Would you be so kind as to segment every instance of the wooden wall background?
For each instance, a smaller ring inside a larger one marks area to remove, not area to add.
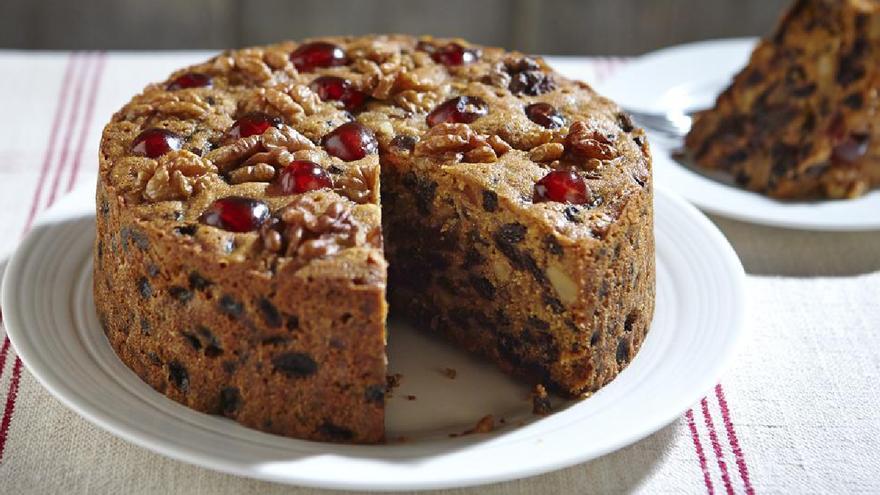
[[[0,0],[0,48],[55,49],[138,49],[223,48],[328,34],[384,32],[424,33],[442,36],[458,36],[477,42],[544,54],[637,54],[664,46],[701,39],[766,34],[789,0],[390,0]]]

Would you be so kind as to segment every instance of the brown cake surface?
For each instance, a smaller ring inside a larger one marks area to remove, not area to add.
[[[853,198],[880,184],[880,141],[876,122],[880,98],[880,3],[875,0],[797,0],[783,17],[773,34],[760,42],[752,54],[749,63],[718,98],[715,107],[696,116],[693,127],[686,139],[686,147],[699,166],[729,173],[740,186],[778,198]]]
[[[95,265],[95,300],[107,336],[122,360],[157,391],[200,411],[225,415],[256,429],[306,439],[367,443],[383,439],[386,292],[394,310],[412,317],[413,322],[497,363],[504,370],[570,397],[586,395],[609,382],[631,361],[645,337],[655,307],[651,158],[644,135],[617,106],[585,85],[556,75],[539,59],[461,41],[399,36],[369,36],[356,38],[331,38],[226,52],[202,64],[180,70],[163,83],[151,85],[118,112],[105,129],[101,145]]]

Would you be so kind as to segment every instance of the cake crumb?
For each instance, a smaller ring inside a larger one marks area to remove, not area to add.
[[[451,379],[455,379],[457,375],[457,371],[453,368],[447,368],[449,367],[442,369],[442,373],[446,378]]]
[[[532,394],[532,413],[535,415],[549,415],[552,411],[552,407],[549,396],[545,388],[542,384],[536,384]]]
[[[459,433],[450,433],[447,435],[451,438],[473,434],[484,433],[489,433],[495,430],[495,423],[494,416],[490,414],[482,417],[477,422],[474,427]]]
[[[414,395],[407,395],[406,398],[408,400],[413,401],[417,399],[418,398]]]
[[[388,375],[386,377],[386,389],[389,393],[395,388],[399,387],[403,377],[403,375],[399,373]]]

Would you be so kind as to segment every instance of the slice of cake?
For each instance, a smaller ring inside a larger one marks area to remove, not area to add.
[[[651,162],[644,136],[617,107],[585,85],[561,78],[538,59],[460,41],[398,36],[370,36],[281,44],[224,53],[207,62],[179,71],[163,83],[151,85],[116,114],[105,130],[101,146],[94,284],[97,310],[113,348],[127,365],[158,391],[197,410],[227,416],[262,431],[315,440],[368,443],[383,439],[386,292],[395,310],[411,316],[415,325],[441,334],[466,350],[486,356],[505,370],[570,398],[589,394],[610,381],[631,361],[645,337],[654,309],[654,271]]]
[[[798,0],[783,17],[773,34],[760,42],[752,54],[748,65],[719,97],[714,108],[697,115],[692,129],[686,139],[686,148],[698,166],[728,172],[740,186],[778,198],[854,198],[880,183],[880,141],[877,137],[876,114],[880,105],[880,65],[880,3],[875,0]]]

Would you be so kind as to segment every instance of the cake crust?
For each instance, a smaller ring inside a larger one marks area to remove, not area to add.
[[[339,49],[331,65],[307,68],[296,54],[315,44],[291,42],[227,52],[151,85],[119,111],[105,129],[101,144],[94,285],[96,305],[107,336],[122,361],[156,390],[196,410],[227,416],[247,426],[277,434],[322,441],[373,443],[383,440],[386,297],[415,323],[497,363],[502,369],[570,397],[587,395],[610,381],[631,361],[646,336],[654,309],[654,262],[651,157],[644,135],[617,106],[584,84],[558,76],[538,58],[465,42],[394,35],[320,39]],[[260,202],[270,215],[242,232],[205,218],[218,201],[235,197]],[[332,180],[332,185],[294,193],[279,190],[281,173],[302,159],[316,163]],[[569,171],[586,186],[576,203],[541,198],[536,184],[554,171]],[[364,155],[342,155],[326,137],[350,121],[371,130],[374,145],[363,139]],[[173,133],[179,145],[153,158],[138,152],[139,135],[154,128]],[[235,126],[248,115],[269,115],[273,119],[267,129],[245,137]],[[343,79],[343,93],[327,93],[315,84],[320,76]]]

